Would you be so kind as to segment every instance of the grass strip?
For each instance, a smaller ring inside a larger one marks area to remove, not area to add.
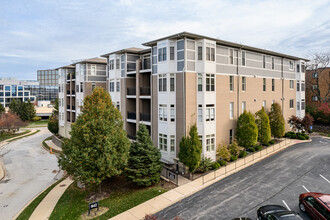
[[[7,141],[10,142],[23,138],[33,135],[41,131],[39,130],[36,131],[27,135],[18,137],[10,140]]]
[[[40,203],[53,188],[62,181],[66,178],[66,176],[64,177],[53,184],[49,187],[32,201],[20,214],[17,218],[16,220],[28,220],[32,214],[33,212]]]
[[[16,137],[27,134],[27,133],[31,132],[31,130],[27,130],[25,131],[20,133],[14,134],[6,134],[0,135],[0,142],[3,141],[10,139],[14,137]]]
[[[26,127],[28,128],[35,127],[47,127],[49,120],[41,120],[43,121],[39,121],[28,123],[30,124]]]

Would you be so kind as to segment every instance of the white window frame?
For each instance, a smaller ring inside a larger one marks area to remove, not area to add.
[[[204,87],[206,87],[206,91],[209,92],[214,92],[215,90],[215,74],[206,74],[205,82],[206,86]]]
[[[229,91],[232,92],[234,91],[234,76],[229,76]]]
[[[198,105],[198,122],[203,122],[203,109],[202,105]]]
[[[293,109],[294,107],[294,99],[290,99],[289,101],[289,105],[290,109]]]
[[[175,106],[176,105],[172,104],[170,106],[170,120],[171,122],[175,122]]]
[[[229,117],[230,119],[234,119],[234,102],[230,102],[229,105]]]
[[[93,65],[92,63],[91,68],[91,76],[95,76],[96,74],[96,65]]]
[[[170,135],[170,152],[175,152],[175,135]]]
[[[210,121],[215,121],[215,108],[214,104],[208,104],[210,105],[206,105],[206,110],[205,119],[207,122]]]
[[[241,51],[241,62],[242,66],[246,66],[246,51]]]
[[[290,85],[290,89],[293,90],[294,88],[294,80],[291,80],[289,81]]]
[[[244,75],[242,78],[242,91],[246,91],[246,78]]]
[[[197,78],[197,86],[198,92],[202,92],[203,90],[203,75],[200,73],[198,73]]]
[[[245,109],[246,111],[246,101],[242,101],[242,112],[243,114]]]
[[[206,150],[207,152],[214,151],[215,151],[215,134],[209,134],[211,135],[206,135]]]

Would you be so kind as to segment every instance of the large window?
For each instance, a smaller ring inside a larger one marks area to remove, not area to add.
[[[214,121],[215,119],[215,109],[214,104],[208,104],[210,105],[206,105],[206,114],[205,118],[206,116],[206,121]]]
[[[96,65],[91,65],[91,75],[96,75]]]
[[[263,91],[266,91],[266,78],[263,78]]]
[[[246,91],[246,77],[242,77],[242,91]]]
[[[300,91],[300,83],[301,82],[297,81],[297,91]]]
[[[167,105],[161,104],[159,106],[159,120],[162,121],[167,121]]]
[[[175,152],[175,135],[170,135],[170,150],[171,152]]]
[[[294,100],[292,99],[289,100],[290,109],[294,108]]]
[[[120,90],[120,82],[116,82],[116,91],[119,92]]]
[[[164,134],[159,133],[159,149],[162,150],[167,151],[167,136],[168,135]]]
[[[110,89],[109,87],[110,92],[114,92],[115,88],[115,82],[111,81],[110,82]]]
[[[234,64],[234,51],[235,50],[231,49],[229,51],[229,64]]]
[[[294,89],[294,80],[290,80],[290,89]]]
[[[159,74],[159,91],[162,92],[166,92],[167,90],[167,83],[166,74]]]
[[[210,151],[214,151],[215,149],[215,134],[210,134],[212,135],[206,135],[206,151],[208,152]]]
[[[202,105],[198,105],[198,122],[203,122],[203,110]]]
[[[244,51],[241,52],[242,58],[242,66],[245,66],[246,64],[246,52]]]
[[[174,122],[175,120],[175,105],[170,105],[171,109],[170,107],[170,118],[171,122]]]
[[[272,91],[275,91],[275,79],[272,79]]]
[[[198,46],[198,60],[202,60],[203,59],[202,50],[203,52],[202,47],[203,46]]]
[[[171,92],[175,91],[175,75],[174,74],[170,74],[170,90]]]
[[[206,74],[206,91],[215,91],[215,75],[213,74]]]
[[[233,76],[229,76],[229,85],[230,91],[233,91],[234,89],[234,77]]]
[[[292,70],[293,70],[293,61],[290,60],[289,63],[289,69]]]
[[[109,70],[113,70],[114,68],[114,60],[113,59],[109,61]]]
[[[174,48],[172,45],[170,48],[170,60],[174,60],[175,59],[174,56],[175,56],[174,52]]]
[[[159,63],[161,61],[166,61],[167,60],[166,47],[162,47],[164,48],[159,48],[158,51],[158,59]]]
[[[209,61],[215,61],[215,49],[216,48],[207,46],[206,49],[206,60]]]
[[[234,117],[234,103],[232,102],[230,102],[230,106],[229,111],[230,115],[230,119],[233,119]]]
[[[203,91],[203,78],[201,73],[198,73],[198,91]]]

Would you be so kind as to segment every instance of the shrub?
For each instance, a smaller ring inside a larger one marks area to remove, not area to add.
[[[228,149],[231,155],[238,155],[240,151],[240,149],[237,142],[235,141],[233,141],[228,147]]]
[[[305,133],[301,134],[304,136],[307,141],[310,137]]]
[[[262,144],[266,144],[270,141],[271,137],[271,132],[269,118],[265,111],[264,107],[262,107],[262,109],[255,113],[255,121],[258,128],[258,141],[262,143]]]
[[[264,148],[260,145],[258,145],[254,147],[255,151],[259,151],[263,149]],[[267,146],[269,146],[268,144]]]
[[[212,169],[215,170],[221,167],[221,165],[217,162],[213,162],[212,165]]]
[[[41,119],[41,117],[33,117],[32,120],[34,122],[42,120]]]
[[[263,144],[264,146],[268,146],[272,145],[268,142],[268,143]]]
[[[244,150],[240,152],[239,157],[240,158],[245,158],[243,157],[247,156],[247,152]]]
[[[232,155],[230,159],[230,161],[235,161],[239,158],[235,155]]]
[[[258,134],[258,130],[254,117],[250,112],[244,111],[239,117],[237,123],[237,131],[236,135],[237,139],[239,145],[245,148],[251,147],[257,143]]]
[[[205,172],[211,169],[212,167],[212,162],[211,158],[206,157],[202,157],[201,162],[200,160],[199,167],[196,169],[200,172]]]
[[[50,118],[49,122],[48,123],[48,130],[54,134],[57,134],[59,129],[58,122],[59,121],[54,118],[56,117],[53,117],[53,114]]]
[[[218,163],[222,166],[226,166],[227,165],[227,161],[223,160],[219,160]]]
[[[218,145],[217,150],[218,155],[220,158],[221,159],[228,161],[230,160],[230,157],[231,155],[228,149],[227,145],[226,145],[222,143]]]
[[[306,139],[303,135],[299,134],[298,133],[297,138],[300,140],[306,140]]]
[[[280,104],[276,103],[273,103],[271,106],[271,110],[269,114],[269,118],[270,122],[271,132],[272,136],[276,138],[280,138],[283,137],[285,130],[285,122],[282,112]]]
[[[295,132],[291,131],[284,134],[286,135],[283,136],[290,138],[291,138],[291,137],[296,135]]]
[[[250,147],[246,149],[248,150],[247,151],[251,152],[255,152],[255,148],[254,147]]]
[[[273,139],[269,141],[270,146],[271,145],[275,144],[275,140]]]

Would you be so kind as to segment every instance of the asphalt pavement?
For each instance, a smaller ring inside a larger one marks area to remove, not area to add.
[[[47,128],[36,128],[42,131],[30,136],[14,141],[0,148],[0,155],[3,159],[6,170],[6,175],[4,179],[0,181],[0,212],[1,220],[7,220],[11,219],[32,199],[42,191],[60,178],[61,178],[61,174],[57,175],[59,170],[56,156],[48,152],[41,147],[41,144],[43,140],[51,135]]]
[[[161,211],[156,214],[160,219],[172,219],[176,216],[186,219],[222,219],[229,220],[238,217],[249,217],[253,219],[257,217],[256,212],[259,207],[264,205],[275,204],[284,206],[299,213],[303,219],[310,219],[307,215],[299,210],[298,203],[299,194],[307,192],[321,192],[330,194],[330,139],[315,137],[312,142],[297,144],[265,159],[218,182],[200,191]]]

